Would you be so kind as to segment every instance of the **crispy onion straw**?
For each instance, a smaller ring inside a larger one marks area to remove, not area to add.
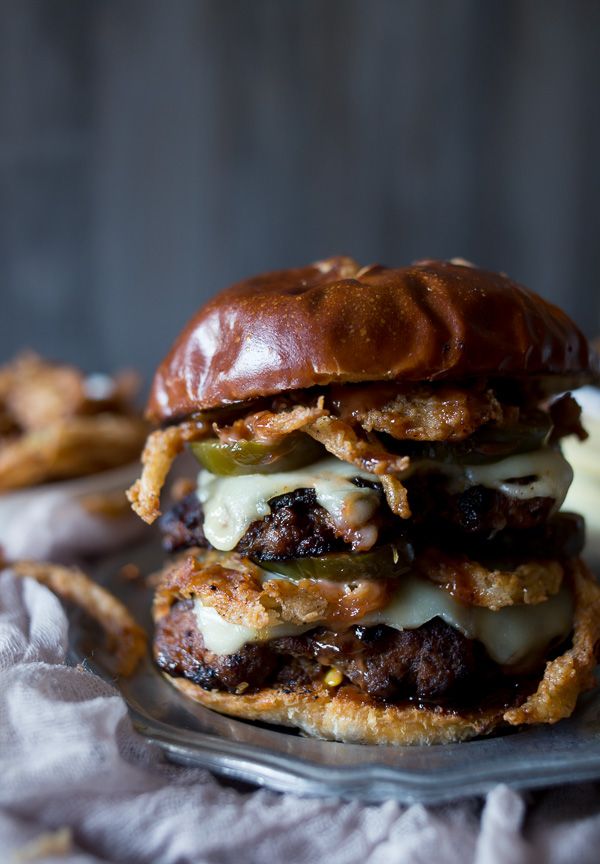
[[[182,450],[185,443],[205,437],[210,434],[210,427],[208,423],[199,420],[185,422],[179,425],[157,430],[148,437],[142,456],[143,471],[141,477],[127,490],[127,496],[135,512],[150,525],[161,515],[160,506],[160,493],[173,462]]]
[[[563,654],[547,663],[543,677],[536,691],[520,706],[506,712],[503,717],[507,723],[514,725],[548,723],[552,724],[572,714],[580,693],[594,688],[596,684],[594,672],[597,663],[596,647],[600,639],[600,587],[595,578],[583,562],[577,560],[572,567],[573,586],[575,602],[572,647]]]
[[[135,373],[124,371],[114,376],[85,376],[82,371],[72,366],[51,363],[29,352],[0,367],[0,493],[49,482],[85,476],[124,465],[138,458],[148,431],[148,425],[138,414],[133,404],[139,381]]]
[[[410,461],[407,456],[400,456],[389,453],[379,442],[369,441],[359,438],[351,426],[341,420],[330,416],[318,418],[304,429],[309,435],[322,444],[332,455],[365,471],[380,475],[402,472],[408,468]]]
[[[204,605],[213,607],[225,620],[261,631],[269,627],[285,624],[318,626],[322,624],[345,626],[386,605],[396,586],[393,580],[357,580],[350,586],[338,582],[323,580],[317,583],[302,579],[298,583],[277,579],[261,580],[260,568],[236,553],[223,553],[195,550],[185,554],[164,569],[155,597],[154,612],[156,620],[166,615],[174,602],[179,599],[198,598]]]
[[[36,429],[0,445],[0,493],[32,486],[47,481],[83,476],[124,465],[137,458],[147,433],[147,426],[141,419],[131,416],[122,416],[107,413],[90,416],[79,416],[67,418],[56,422],[44,429]]]
[[[428,579],[440,585],[454,597],[465,604],[488,608],[495,611],[507,606],[518,605],[534,605],[544,602],[559,591],[563,580],[564,569],[561,563],[555,560],[528,560],[512,569],[491,569],[479,562],[460,555],[452,556],[432,547],[420,554],[415,563],[415,569]]]
[[[221,427],[214,423],[214,429],[220,440],[225,443],[251,439],[263,443],[273,443],[297,431],[303,430],[311,423],[329,413],[323,406],[323,397],[320,397],[316,406],[311,407],[299,405],[289,410],[285,410],[277,413],[269,411],[260,411],[234,422],[231,426]]]
[[[22,578],[31,578],[47,587],[64,600],[70,601],[82,609],[102,627],[106,637],[108,651],[114,659],[116,673],[121,676],[131,675],[146,652],[146,634],[138,625],[124,605],[108,591],[94,582],[80,570],[51,563],[26,560],[20,560],[0,565]]]
[[[370,387],[359,386],[337,387],[335,393],[342,416],[349,412],[366,432],[374,431],[386,433],[399,440],[440,441],[456,442],[464,440],[483,424],[504,419],[504,410],[491,390],[482,391],[458,388],[448,385],[435,388],[422,385],[405,386],[393,393],[394,385],[388,385],[390,392],[389,399],[380,407],[370,407]]]
[[[392,512],[402,519],[407,519],[411,517],[412,513],[409,505],[407,489],[400,480],[400,479],[391,474],[384,474],[380,478],[385,497]]]

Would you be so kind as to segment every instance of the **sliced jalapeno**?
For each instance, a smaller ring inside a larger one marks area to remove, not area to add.
[[[538,449],[543,446],[550,433],[552,426],[551,417],[544,411],[534,411],[515,424],[507,426],[491,426],[482,428],[458,447],[458,460],[468,464],[474,464],[478,461],[494,461],[514,454],[528,452]]]
[[[307,435],[288,435],[276,444],[264,444],[253,441],[242,440],[231,443],[224,443],[215,438],[191,443],[190,447],[195,457],[205,469],[216,475],[227,476],[260,473],[265,474],[295,470],[318,460],[323,454],[323,447]]]
[[[453,444],[442,442],[397,442],[395,449],[402,447],[401,452],[415,459],[427,459],[445,464],[468,465],[487,464],[515,454],[536,450],[543,446],[552,428],[551,418],[545,412],[539,411],[522,421],[510,426],[490,426],[482,428],[463,441]]]
[[[273,561],[255,561],[263,570],[295,580],[308,579],[322,579],[342,581],[350,581],[362,579],[380,579],[400,576],[410,569],[415,555],[411,543],[404,541],[396,545],[386,545],[369,552],[356,554],[336,553],[314,557],[303,557]]]

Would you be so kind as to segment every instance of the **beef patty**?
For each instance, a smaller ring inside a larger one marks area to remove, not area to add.
[[[154,643],[155,657],[158,666],[170,675],[186,677],[206,689],[219,689],[234,692],[244,681],[253,689],[260,686],[266,677],[270,676],[277,665],[277,657],[266,644],[247,644],[240,652],[230,655],[216,655],[205,648],[203,638],[197,627],[192,600],[181,600],[172,607],[170,613],[157,624]]]
[[[289,493],[275,497],[268,502],[272,512],[263,519],[253,522],[239,542],[236,549],[239,553],[258,560],[274,560],[310,556],[320,556],[331,552],[348,551],[351,547],[336,534],[333,522],[328,512],[318,504],[315,489],[299,489]]]
[[[161,517],[158,523],[162,538],[163,549],[168,552],[176,552],[188,548],[209,546],[203,531],[203,512],[201,504],[195,492],[193,492],[180,500]]]
[[[249,643],[233,655],[217,655],[207,650],[197,628],[191,600],[175,603],[168,615],[157,624],[154,645],[156,662],[161,669],[171,675],[186,677],[204,688],[240,692],[250,692],[272,684],[289,685],[303,676],[305,683],[312,677],[322,678],[326,667],[334,665],[360,690],[374,697],[388,701],[412,698],[434,702],[456,694],[467,686],[473,688],[496,668],[480,644],[468,639],[440,619],[435,619],[414,630],[397,631],[386,626],[355,626],[340,632],[319,628],[298,636],[279,638],[266,643]]]
[[[509,498],[498,491],[481,486],[476,486],[454,496],[446,492],[440,478],[431,475],[427,478],[412,478],[406,483],[414,519],[407,521],[398,519],[385,504],[382,492],[381,505],[376,515],[379,532],[379,543],[393,542],[401,536],[406,539],[407,530],[443,533],[449,529],[451,536],[460,535],[464,548],[470,543],[486,541],[504,531],[527,531],[543,524],[547,520],[554,502],[552,498],[517,499]],[[350,551],[350,545],[337,535],[332,519],[326,510],[318,504],[314,489],[300,489],[270,499],[271,514],[252,523],[236,547],[236,551],[257,561],[324,555],[331,552]],[[177,504],[161,518],[160,523],[165,551],[172,552],[195,546],[208,546],[202,527],[203,521],[202,506],[193,492]],[[378,484],[369,484],[379,490]]]

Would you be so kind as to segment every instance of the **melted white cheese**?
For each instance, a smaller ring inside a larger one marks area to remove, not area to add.
[[[204,533],[214,548],[224,551],[233,549],[253,522],[270,514],[269,499],[302,488],[314,488],[318,504],[327,510],[342,532],[347,528],[357,531],[366,530],[378,506],[378,494],[370,488],[359,489],[349,481],[358,476],[376,482],[380,479],[334,457],[328,457],[301,470],[264,475],[260,474],[220,477],[203,470],[198,475],[198,496],[204,507]],[[404,479],[416,473],[440,472],[448,478],[451,492],[459,492],[475,485],[482,485],[514,498],[550,497],[555,499],[555,511],[562,505],[573,476],[570,466],[559,451],[547,447],[536,451],[512,456],[491,464],[461,466],[438,462],[413,460],[408,469],[398,477]],[[536,478],[526,483],[514,482],[519,476]]]
[[[226,621],[214,608],[204,605],[197,599],[194,604],[194,609],[198,630],[202,634],[205,646],[208,650],[220,655],[230,655],[236,653],[247,642],[257,641],[257,632],[251,628]]]
[[[457,601],[446,591],[433,583],[412,576],[401,580],[401,585],[390,603],[383,609],[373,613],[360,623],[385,624],[395,629],[416,629],[437,616],[469,638],[481,641],[492,659],[502,665],[511,665],[522,662],[527,656],[539,652],[554,638],[567,635],[572,625],[572,600],[569,591],[565,587],[556,595],[543,603],[530,606],[524,605],[507,607],[494,611],[482,607],[468,606]]]
[[[317,502],[326,509],[340,528],[358,529],[368,524],[379,505],[379,495],[374,489],[359,488],[350,482],[352,478],[359,476],[377,481],[376,476],[361,471],[354,466],[333,457],[328,457],[301,470],[264,475],[256,474],[234,477],[220,477],[203,470],[198,477],[198,496],[203,505],[205,519],[203,525],[205,536],[214,548],[227,552],[234,548],[253,522],[269,515],[271,511],[268,501],[272,498],[302,488],[313,488],[316,493]]]
[[[252,628],[226,621],[214,608],[202,605],[201,601],[196,600],[194,604],[194,611],[199,632],[202,634],[205,646],[208,650],[220,655],[227,655],[236,654],[247,642],[261,642],[290,635],[297,635],[309,629],[313,629],[314,625],[309,625],[305,627],[289,624],[278,625],[259,632]]]
[[[538,656],[553,639],[566,637],[572,628],[573,604],[571,594],[564,586],[559,593],[542,604],[507,607],[497,611],[461,604],[443,589],[427,580],[408,575],[402,578],[396,593],[387,606],[363,618],[359,623],[369,626],[384,624],[397,630],[416,629],[437,616],[469,638],[482,642],[491,658],[499,664],[508,666],[522,663],[529,657]],[[196,600],[194,607],[197,623],[207,649],[218,654],[234,654],[248,642],[263,642],[286,635],[295,635],[310,629],[315,625],[298,626],[283,625],[259,631],[228,622],[213,609]]]
[[[452,484],[459,490],[476,485],[481,485],[500,491],[506,496],[521,499],[540,497],[550,497],[555,499],[555,510],[559,509],[563,502],[573,478],[573,471],[560,451],[547,448],[543,448],[536,451],[515,455],[493,463],[456,469],[453,465]],[[515,482],[518,478],[532,477],[531,482],[523,483]]]

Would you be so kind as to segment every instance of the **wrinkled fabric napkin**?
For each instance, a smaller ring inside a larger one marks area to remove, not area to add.
[[[87,476],[43,484],[0,494],[0,547],[6,560],[16,560],[23,557],[56,562],[73,562],[83,557],[98,554],[106,555],[127,545],[144,535],[144,525],[128,507],[126,511],[107,515],[95,509],[94,502],[119,492],[124,503],[124,492],[139,475],[140,468],[137,462]]]
[[[166,762],[157,748],[146,743],[131,727],[124,702],[112,688],[87,671],[65,665],[68,625],[60,601],[42,585],[0,572],[0,863],[29,861],[94,862],[183,864],[187,862],[274,862],[327,862],[331,864],[401,864],[406,861],[427,864],[527,864],[598,861],[600,856],[600,785],[581,785],[524,796],[498,785],[484,800],[473,798],[438,807],[402,806],[392,801],[379,805],[308,799],[262,791],[242,792],[225,786],[205,772],[180,769]]]

